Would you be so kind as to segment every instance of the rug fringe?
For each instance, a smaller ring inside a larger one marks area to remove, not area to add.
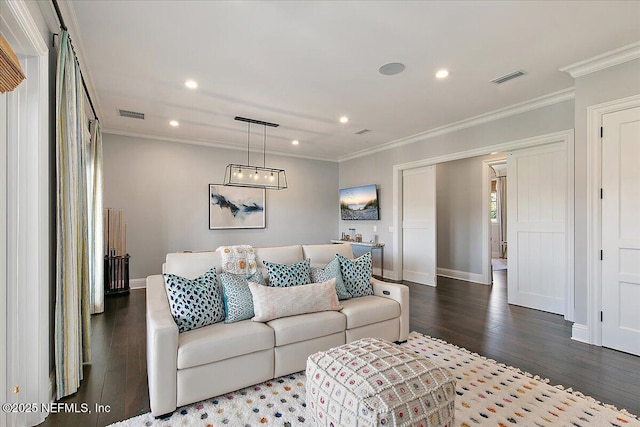
[[[603,403],[592,397],[575,390],[570,387],[565,389],[561,384],[554,385],[550,385],[550,380],[530,373],[522,370],[519,368],[501,363],[464,348],[448,342],[444,340],[419,333],[415,331],[411,331],[409,337],[421,337],[454,347],[459,350],[471,355],[496,364],[501,367],[514,371],[522,375],[547,384],[559,390],[564,391],[574,396],[585,399],[587,401],[609,409],[617,411],[633,419],[640,420],[639,416],[630,412],[623,408],[617,408],[615,405]]]

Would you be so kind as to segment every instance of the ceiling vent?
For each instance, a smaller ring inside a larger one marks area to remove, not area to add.
[[[355,132],[355,134],[360,135],[362,135],[366,133],[371,132],[371,130],[367,129],[362,129],[362,130]]]
[[[130,118],[144,120],[145,116],[145,114],[143,113],[125,110],[119,109],[118,111],[120,116]]]
[[[524,71],[518,70],[496,78],[490,81],[491,83],[500,84],[504,83],[505,82],[522,76],[526,74]]]

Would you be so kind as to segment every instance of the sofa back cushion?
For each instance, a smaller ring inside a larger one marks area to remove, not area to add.
[[[336,254],[339,254],[350,259],[354,258],[352,248],[348,242],[344,244],[329,244],[307,245],[303,245],[302,247],[304,254],[304,258],[309,258],[313,266],[319,266],[323,267],[333,260]]]
[[[264,265],[263,261],[280,264],[285,264],[289,265],[304,261],[302,247],[301,245],[293,245],[291,246],[267,247],[255,248],[256,256],[256,262],[264,277],[267,278],[268,273]]]
[[[190,279],[193,279],[200,276],[215,266],[217,272],[221,272],[221,258],[220,253],[213,251],[207,251],[205,252],[189,252],[171,253],[167,254],[163,272],[168,274],[172,274]]]

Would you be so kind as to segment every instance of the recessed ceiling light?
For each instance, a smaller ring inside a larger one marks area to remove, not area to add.
[[[339,121],[341,122],[339,123],[346,124],[349,120],[350,119],[346,116],[342,116],[343,117],[340,117]]]
[[[445,69],[440,69],[442,70],[437,71],[435,75],[435,77],[439,79],[443,79],[449,76],[449,71]]]
[[[292,145],[299,145],[299,141],[298,140],[294,140],[290,143],[292,143]]]
[[[169,123],[170,125],[174,127],[178,127],[179,126],[179,122],[175,120],[171,120]]]
[[[193,80],[188,80],[184,83],[187,88],[192,89],[196,89],[198,86],[197,82]]]
[[[382,65],[378,70],[380,74],[387,75],[395,75],[400,73],[404,71],[405,69],[405,65],[401,63],[389,63]]]

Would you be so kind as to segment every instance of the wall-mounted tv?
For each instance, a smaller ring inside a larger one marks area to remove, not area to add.
[[[379,220],[379,208],[376,184],[340,189],[339,191],[341,220]]]

